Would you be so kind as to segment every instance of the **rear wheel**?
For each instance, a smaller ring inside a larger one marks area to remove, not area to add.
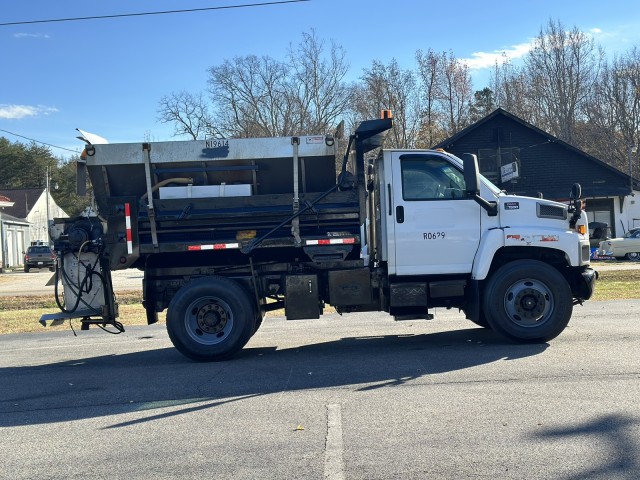
[[[168,308],[167,317],[167,330],[173,344],[185,356],[198,361],[216,361],[228,359],[243,348],[254,332],[256,317],[251,298],[243,287],[236,282],[222,277],[208,277],[195,280],[184,286],[173,298]]]
[[[483,307],[488,323],[495,331],[512,340],[527,342],[544,342],[552,339],[559,335],[567,325],[572,314],[573,302],[572,294],[567,281],[556,269],[545,263],[535,260],[521,260],[506,264],[496,271],[489,280],[484,293]]]
[[[479,318],[475,319],[469,319],[470,321],[478,326],[489,329],[491,329],[491,327],[488,322],[486,316],[485,316],[483,311],[480,311],[480,315]]]
[[[640,260],[640,252],[630,252],[625,255],[625,258],[632,261],[636,261]]]
[[[262,324],[263,320],[265,316],[265,312],[264,309],[260,308],[261,309],[255,308],[256,313],[255,314],[255,321],[254,330],[252,335],[256,333]]]
[[[30,269],[31,268],[27,265],[24,265],[24,271],[25,273],[29,273]]]

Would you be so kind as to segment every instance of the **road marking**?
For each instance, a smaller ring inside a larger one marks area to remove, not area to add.
[[[327,433],[325,449],[324,474],[325,479],[330,480],[344,480],[343,441],[341,408],[340,404],[329,404],[327,407]]]

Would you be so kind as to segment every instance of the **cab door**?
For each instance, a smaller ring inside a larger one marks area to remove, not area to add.
[[[450,161],[447,156],[434,152],[417,153],[391,152],[391,167],[393,183],[390,187],[391,204],[388,212],[392,217],[394,235],[390,242],[390,272],[399,275],[443,274],[470,273],[481,236],[481,207],[473,200],[465,197],[465,184],[462,169]]]

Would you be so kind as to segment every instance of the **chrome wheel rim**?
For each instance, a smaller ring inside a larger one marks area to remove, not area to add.
[[[212,297],[202,297],[192,302],[186,310],[184,322],[187,333],[191,339],[198,343],[205,345],[214,345],[223,342],[229,335],[233,328],[234,320],[232,311],[228,304],[219,298],[211,296]]]
[[[523,279],[511,285],[506,292],[504,299],[504,305],[505,311],[511,321],[517,325],[526,328],[537,327],[547,322],[554,307],[553,295],[547,286],[543,283],[534,279]]]

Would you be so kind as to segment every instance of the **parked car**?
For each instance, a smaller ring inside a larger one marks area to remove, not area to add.
[[[603,256],[612,256],[618,259],[622,259],[624,258],[635,261],[640,260],[640,228],[636,228],[628,231],[623,237],[604,240],[599,244],[598,255]]]
[[[27,251],[24,254],[24,272],[28,273],[31,268],[49,268],[50,271],[54,271],[56,258],[55,254],[47,245],[33,245],[28,247]]]

